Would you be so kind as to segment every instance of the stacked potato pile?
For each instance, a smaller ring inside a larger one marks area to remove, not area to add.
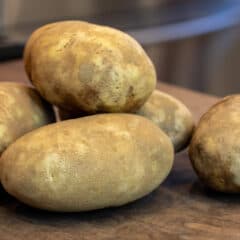
[[[24,55],[26,73],[36,90],[17,84],[0,83],[0,90],[1,105],[0,110],[0,151],[4,151],[1,157],[1,182],[6,191],[25,203],[38,208],[56,211],[82,211],[122,205],[142,197],[156,188],[166,177],[169,173],[173,163],[174,153],[184,148],[188,144],[193,130],[193,121],[191,113],[181,102],[170,96],[155,89],[156,77],[154,66],[142,48],[134,39],[122,32],[111,28],[78,21],[67,21],[50,24],[42,27],[34,32],[27,43]],[[59,108],[59,114],[63,121],[38,128],[45,124],[51,123],[54,119],[50,104],[55,105]]]

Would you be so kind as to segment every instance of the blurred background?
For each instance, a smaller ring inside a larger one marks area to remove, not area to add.
[[[220,96],[240,92],[240,4],[240,0],[137,0],[133,1],[119,0],[48,0],[35,1],[31,0],[0,0],[0,61],[21,58],[24,44],[31,32],[36,28],[49,22],[67,19],[78,19],[112,26],[127,32],[141,43],[155,64],[160,81],[166,82]]]

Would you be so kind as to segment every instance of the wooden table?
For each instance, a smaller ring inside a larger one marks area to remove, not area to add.
[[[101,210],[84,213],[51,213],[32,209],[20,203],[8,195],[2,190],[0,194],[0,240],[14,240],[18,239],[25,240],[63,240],[92,239],[96,240],[101,239],[108,240],[112,239],[133,240],[154,239],[171,240],[175,240],[179,239],[184,240],[235,240],[240,239],[240,197],[235,195],[227,195],[210,191],[202,186],[198,181],[196,176],[191,167],[186,150],[176,155],[173,170],[166,180],[156,191],[144,198],[135,202],[119,208]],[[183,89],[177,87],[159,83],[159,88],[164,91],[182,100],[192,111],[196,120],[211,105],[217,101],[217,98]],[[21,60],[4,64],[0,64],[0,81],[26,81]]]

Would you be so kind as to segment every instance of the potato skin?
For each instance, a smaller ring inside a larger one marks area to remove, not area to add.
[[[170,138],[174,146],[175,152],[179,152],[187,146],[191,138],[193,132],[194,126],[194,122],[193,117],[191,113],[183,103],[168,94],[162,92],[158,90],[155,90],[146,102],[136,113],[137,114],[147,118],[152,121],[162,129]],[[75,111],[76,112],[70,112],[59,108],[59,115],[61,120],[71,119],[81,117],[88,115],[87,113]]]
[[[34,32],[28,40],[26,46],[25,44],[24,53],[24,65],[26,73],[31,81],[31,66],[32,52],[31,50],[33,45],[34,47],[35,43],[44,31],[52,27],[53,24],[48,24],[44,26],[43,26],[40,28],[34,31]]]
[[[32,34],[27,43],[24,54],[25,69],[32,83],[39,91],[43,97],[53,104],[68,111],[78,110],[90,113],[105,112],[130,112],[134,111],[143,105],[154,89],[156,84],[156,75],[154,67],[151,61],[142,48],[135,40],[126,34],[118,30],[109,27],[97,25],[79,21],[66,21],[49,24],[38,29]]]
[[[3,154],[1,160],[1,180],[6,191],[25,203],[38,208],[55,211],[84,211],[122,205],[140,198],[149,193],[159,185],[167,176],[172,166],[174,154],[173,147],[169,138],[155,125],[145,118],[130,114],[100,114],[93,116],[64,121],[43,127],[25,135],[10,146]]]
[[[1,82],[0,85],[0,154],[13,142],[19,137],[28,132],[34,129],[55,121],[55,116],[51,105],[46,102],[41,97],[34,89],[19,83]]]
[[[217,191],[235,193],[233,192],[240,193],[240,123],[240,95],[233,95],[224,98],[211,108],[202,116],[194,134],[190,145],[189,154],[193,167],[200,179],[209,187]]]
[[[147,118],[152,121],[162,129],[170,138],[174,146],[175,152],[178,152],[183,149],[187,146],[191,138],[194,127],[194,123],[192,114],[183,103],[168,94],[162,92],[158,90],[154,90],[153,94],[150,97],[147,101],[137,112],[137,114],[141,115]]]

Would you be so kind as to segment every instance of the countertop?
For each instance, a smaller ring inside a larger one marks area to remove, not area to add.
[[[240,239],[240,199],[239,195],[230,195],[213,192],[200,184],[192,168],[186,150],[176,155],[173,169],[165,182],[149,195],[139,200],[127,205],[118,208],[114,208],[82,213],[54,213],[36,210],[26,206],[11,197],[2,190],[0,192],[0,239],[5,240],[14,240],[18,239],[25,240],[54,240],[101,239],[143,240],[147,239],[182,240],[211,240],[215,239],[220,240],[235,240]],[[213,104],[219,99],[215,97],[207,95],[170,85],[159,83],[157,88],[176,97],[186,104],[192,112],[196,121]],[[22,61],[14,61],[0,64],[0,81],[13,81],[28,82],[24,73]]]

